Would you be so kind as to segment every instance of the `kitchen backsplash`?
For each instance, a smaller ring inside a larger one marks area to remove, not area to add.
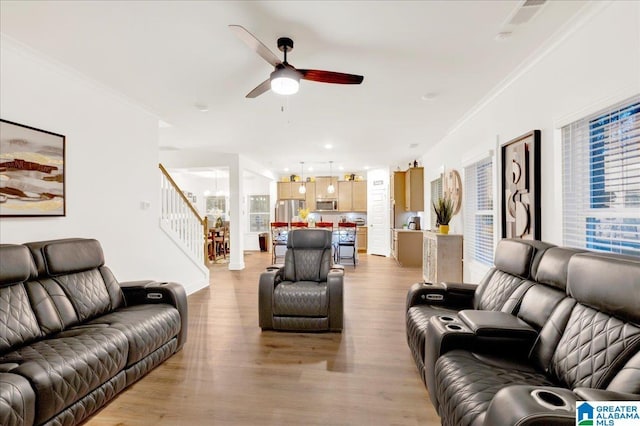
[[[333,212],[316,212],[314,213],[310,213],[310,216],[317,222],[321,221],[326,222],[331,222],[336,225],[344,219],[349,222],[356,222],[360,226],[366,225],[367,215],[364,213],[355,213]]]

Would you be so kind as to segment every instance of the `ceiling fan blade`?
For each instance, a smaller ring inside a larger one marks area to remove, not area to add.
[[[301,73],[303,79],[318,82],[340,84],[361,84],[364,78],[363,76],[329,71],[298,69],[297,71]]]
[[[263,82],[259,84],[259,85],[246,95],[246,98],[255,98],[269,90],[270,90],[271,86],[270,78]]]
[[[241,40],[270,64],[274,67],[282,62],[276,55],[251,33],[243,27],[239,25],[229,25],[229,28],[235,33],[237,37]]]

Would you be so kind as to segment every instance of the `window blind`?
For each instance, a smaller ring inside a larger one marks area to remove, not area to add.
[[[493,157],[487,157],[464,168],[464,196],[465,260],[471,260],[488,265],[493,265],[494,241],[493,179]]]
[[[640,256],[640,95],[631,99],[568,125],[562,128],[563,162],[563,237],[565,245],[600,251]]]

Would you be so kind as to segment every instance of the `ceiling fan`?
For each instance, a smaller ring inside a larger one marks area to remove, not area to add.
[[[264,93],[270,89],[279,94],[288,95],[296,93],[299,87],[299,80],[301,79],[325,83],[342,84],[360,84],[363,80],[364,76],[329,71],[306,69],[297,69],[287,62],[287,53],[293,49],[293,40],[287,37],[282,37],[277,40],[277,44],[280,51],[284,52],[284,60],[282,61],[268,48],[252,34],[242,26],[238,25],[229,25],[230,29],[246,44],[259,55],[275,68],[268,79],[263,82],[246,95],[247,98],[254,98]]]

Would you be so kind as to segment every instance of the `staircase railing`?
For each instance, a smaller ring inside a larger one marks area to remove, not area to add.
[[[165,227],[184,245],[183,249],[201,264],[205,264],[208,257],[207,248],[207,243],[208,225],[206,217],[202,218],[189,199],[187,198],[162,164],[158,164],[161,171],[161,224]]]

